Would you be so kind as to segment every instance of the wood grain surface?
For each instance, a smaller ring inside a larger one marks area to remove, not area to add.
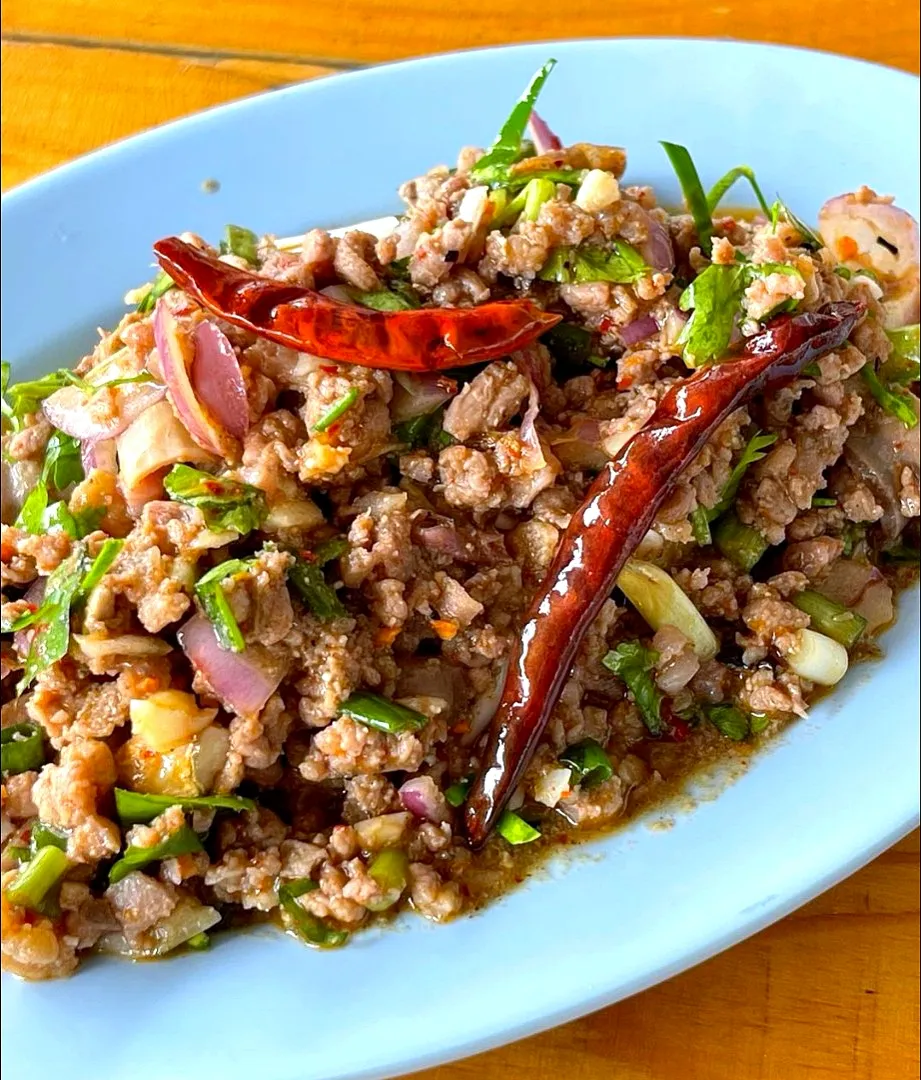
[[[849,54],[918,72],[919,65],[919,8],[913,0],[879,0],[871,6],[835,0],[810,6],[798,0],[725,0],[717,4],[675,0],[616,6],[592,0],[501,6],[490,0],[452,4],[439,0],[339,0],[334,5],[297,0],[229,0],[193,3],[165,0],[144,7],[119,0],[5,0],[2,13],[2,185],[6,188],[105,143],[207,106],[367,62],[502,42],[607,35],[713,36],[782,42]],[[490,1053],[418,1074],[431,1080],[916,1080],[919,1069],[919,839],[917,832],[840,885],[763,933],[659,987],[571,1024]]]

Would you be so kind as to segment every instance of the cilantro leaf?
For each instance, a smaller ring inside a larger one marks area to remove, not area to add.
[[[914,395],[898,386],[887,387],[881,380],[870,362],[861,369],[861,375],[874,398],[884,411],[897,418],[907,429],[912,429],[919,424],[918,407],[918,400]]]
[[[154,279],[148,286],[146,291],[137,302],[136,309],[139,314],[146,314],[152,312],[157,302],[166,292],[175,287],[175,282],[165,271],[160,270]]]
[[[622,642],[602,659],[603,665],[623,680],[632,694],[645,724],[651,735],[657,736],[663,733],[665,726],[661,714],[662,694],[658,689],[651,673],[659,654],[655,650],[645,647],[639,640]]]
[[[242,633],[231,608],[227,595],[222,586],[222,582],[227,578],[248,572],[254,560],[230,559],[216,566],[201,577],[195,585],[195,591],[206,615],[213,625],[221,648],[237,653],[245,651],[245,643]]]
[[[679,299],[680,309],[693,312],[676,341],[683,346],[683,359],[689,367],[696,368],[720,359],[729,349],[736,321],[740,314],[741,304],[748,281],[747,267],[743,265],[724,266],[712,264],[700,273],[686,288]]]
[[[56,429],[50,437],[46,446],[45,457],[41,474],[43,482],[48,483],[59,492],[74,484],[83,480],[84,474],[81,456],[81,445],[79,440]]]
[[[198,508],[202,513],[208,527],[217,530],[235,530],[242,536],[259,527],[265,519],[267,511],[263,494],[257,487],[243,482],[214,476],[201,470],[182,464],[174,465],[164,480],[164,487],[172,500]]]
[[[237,225],[229,224],[225,226],[224,236],[219,245],[220,254],[233,254],[243,259],[251,265],[255,266],[259,264],[258,249],[259,237],[251,230]]]
[[[632,283],[651,273],[651,269],[636,250],[626,242],[616,241],[611,252],[595,246],[563,247],[554,249],[538,276],[542,280],[566,284],[605,281],[620,283]]]

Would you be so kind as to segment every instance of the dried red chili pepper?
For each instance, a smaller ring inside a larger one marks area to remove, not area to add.
[[[466,833],[475,846],[484,842],[525,770],[559,696],[583,636],[613,588],[617,575],[653,522],[657,512],[681,474],[728,415],[756,395],[795,376],[809,362],[844,343],[862,315],[861,305],[845,302],[828,305],[821,312],[780,316],[723,363],[705,368],[668,390],[649,421],[599,474],[580,509],[573,516],[541,588],[528,610],[509,668],[501,701],[491,728],[483,766],[470,791],[465,810]]]
[[[421,371],[458,367],[499,358],[524,347],[560,321],[561,316],[546,312],[530,300],[495,301],[471,308],[443,309],[435,308],[382,312],[349,305],[312,290],[266,278],[228,265],[174,236],[158,241],[153,247],[161,266],[180,287],[211,312],[259,336],[320,357],[379,369]]]

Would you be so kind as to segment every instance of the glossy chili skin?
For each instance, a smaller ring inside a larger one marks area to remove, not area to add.
[[[779,316],[723,363],[703,369],[669,389],[646,426],[636,433],[599,475],[569,525],[544,582],[527,613],[509,668],[500,704],[491,727],[482,769],[472,785],[465,809],[465,821],[469,842],[478,847],[485,841],[525,771],[556,702],[585,633],[613,589],[618,574],[652,524],[659,509],[683,471],[730,413],[758,394],[786,382],[816,358],[844,344],[864,310],[852,302],[828,304],[821,312]]]
[[[386,370],[429,371],[470,365],[502,357],[527,345],[560,321],[561,316],[546,312],[529,300],[495,301],[471,308],[424,308],[386,313],[343,303],[315,291],[266,278],[231,266],[174,236],[159,241],[153,246],[160,265],[182,289],[212,313],[261,337],[322,358]]]

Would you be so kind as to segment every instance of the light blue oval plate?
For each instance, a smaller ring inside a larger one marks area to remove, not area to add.
[[[859,867],[912,828],[919,814],[918,592],[903,599],[899,624],[884,637],[885,661],[861,667],[731,787],[663,831],[638,822],[548,872],[478,916],[437,928],[411,916],[393,931],[360,935],[342,952],[315,953],[274,932],[230,935],[208,953],[146,966],[96,960],[69,981],[31,986],[3,977],[3,1070],[10,1080],[66,1075],[73,1080],[253,1080],[322,1080],[389,1076],[489,1048],[578,1016],[646,988],[759,930]],[[679,193],[657,139],[689,145],[707,183],[740,161],[753,165],[766,192],[778,192],[808,220],[826,197],[867,182],[918,215],[919,108],[916,78],[828,55],[761,46],[696,41],[622,40],[543,45],[436,57],[317,81],[203,114],[102,151],[16,190],[3,199],[3,354],[20,377],[72,361],[91,345],[95,326],[115,323],[125,289],[149,278],[151,241],[186,228],[216,238],[227,221],[285,235],[309,225],[338,225],[390,212],[398,184],[439,161],[452,161],[460,145],[489,141],[532,72],[551,54],[560,60],[541,101],[541,112],[566,139],[616,143],[629,148],[631,180],[652,182],[672,201]],[[219,180],[218,194],[204,194],[202,181]]]

